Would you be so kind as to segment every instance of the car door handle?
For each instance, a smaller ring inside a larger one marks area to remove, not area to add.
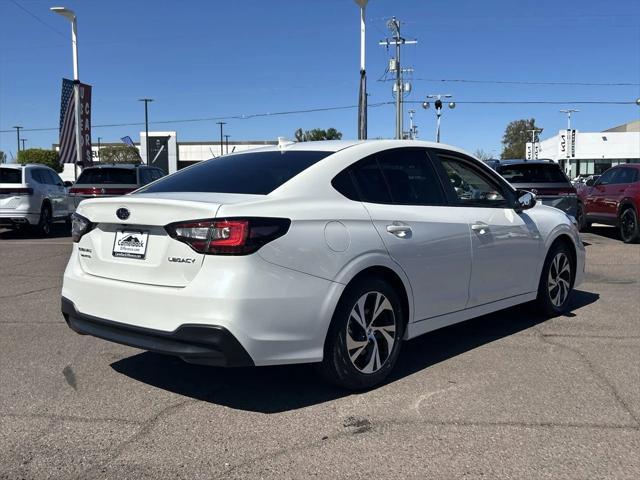
[[[410,237],[412,231],[410,226],[397,223],[386,226],[387,232],[392,234],[399,238],[405,239]]]
[[[471,225],[471,227],[472,231],[476,232],[481,235],[484,235],[489,229],[489,225],[483,222],[479,221]]]

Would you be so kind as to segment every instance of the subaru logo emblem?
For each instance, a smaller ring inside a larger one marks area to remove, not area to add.
[[[117,209],[116,214],[117,217],[121,220],[126,220],[128,219],[130,215],[130,211],[126,208],[122,207],[124,208],[121,208]]]

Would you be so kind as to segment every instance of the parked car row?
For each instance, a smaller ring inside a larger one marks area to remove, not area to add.
[[[21,165],[17,164],[3,164],[0,168],[0,227],[15,229],[34,227],[42,235],[47,236],[51,233],[53,222],[67,222],[70,226],[70,217],[82,200],[89,198],[104,197],[122,195],[133,191],[162,177],[164,173],[161,169],[144,165],[99,165],[85,168],[75,183],[64,182],[54,170],[44,165],[36,164]]]

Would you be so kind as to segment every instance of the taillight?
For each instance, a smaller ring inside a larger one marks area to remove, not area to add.
[[[26,195],[28,196],[33,195],[33,189],[28,187],[26,188],[20,187],[18,188],[0,188],[0,194],[4,194],[20,196]]]
[[[245,255],[253,253],[266,244],[280,237],[286,233],[290,225],[290,219],[276,218],[251,217],[247,218],[210,219],[172,223],[164,228],[172,238],[187,244],[198,253],[221,255]]]
[[[72,239],[75,243],[79,242],[82,237],[93,229],[94,224],[86,218],[76,213],[71,214],[71,221],[72,225],[71,229]]]

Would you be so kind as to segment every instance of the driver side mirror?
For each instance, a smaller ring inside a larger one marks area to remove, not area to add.
[[[589,187],[594,185],[595,181],[593,178],[588,179],[585,183],[587,187],[588,185]]]
[[[536,195],[531,192],[524,190],[517,190],[516,193],[517,197],[515,202],[514,209],[519,213],[524,210],[530,209],[536,205]]]
[[[64,181],[63,183],[64,187],[68,187],[66,188],[73,186],[73,182],[69,181]]]

